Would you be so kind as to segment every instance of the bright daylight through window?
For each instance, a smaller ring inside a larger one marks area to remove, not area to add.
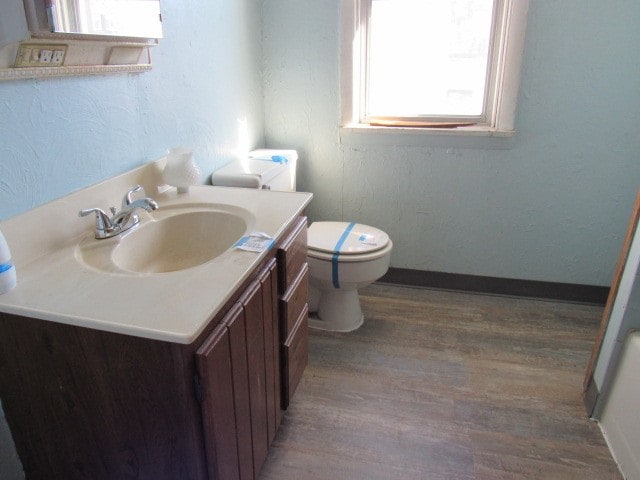
[[[491,36],[493,0],[439,0],[435,1],[413,0],[372,0],[369,27],[367,90],[367,117],[448,117],[479,118],[483,115]]]
[[[355,0],[352,11],[345,9],[347,20],[343,25],[343,36],[353,39],[352,45],[343,45],[343,101],[352,111],[343,112],[343,123],[400,126],[480,126],[486,129],[512,131],[528,0]]]

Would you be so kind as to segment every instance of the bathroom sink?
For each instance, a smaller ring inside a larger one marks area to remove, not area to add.
[[[113,251],[112,260],[115,265],[126,271],[142,273],[153,273],[170,272],[198,266],[222,254],[238,240],[246,230],[246,224],[240,217],[224,212],[208,212],[204,211],[179,214],[141,225],[124,238]]]
[[[94,238],[84,238],[78,245],[74,254],[80,262],[93,268],[109,273],[150,274],[172,272],[193,268],[211,261],[227,251],[247,232],[253,217],[248,211],[238,208],[221,208],[184,205],[175,207],[161,208],[149,215],[143,217],[139,225],[124,233],[110,239],[98,240]]]

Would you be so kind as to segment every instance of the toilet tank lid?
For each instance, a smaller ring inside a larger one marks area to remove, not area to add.
[[[211,177],[211,183],[215,186],[227,186],[249,188],[260,188],[288,168],[285,164],[249,158],[240,160],[236,160],[218,170],[214,171]]]
[[[329,253],[352,254],[359,254],[371,252],[384,248],[389,243],[389,238],[386,233],[376,228],[362,224],[343,222],[324,221],[322,222],[315,222],[310,225],[308,229],[308,248],[314,250]]]

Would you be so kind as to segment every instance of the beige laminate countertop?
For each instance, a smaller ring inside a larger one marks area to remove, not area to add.
[[[200,204],[229,206],[251,212],[247,232],[262,231],[275,238],[279,237],[304,210],[312,198],[312,194],[205,186],[192,187],[187,194],[179,194],[173,189],[157,194],[161,164],[155,162],[70,195],[0,223],[0,227],[12,251],[18,278],[17,287],[0,297],[0,312],[159,340],[188,344],[194,341],[208,323],[267,254],[231,249],[207,263],[181,271],[155,274],[127,274],[98,271],[78,260],[76,250],[78,243],[93,238],[94,219],[77,217],[79,209],[96,206],[106,209],[110,205],[118,205],[126,189],[141,183],[146,192],[158,202],[160,209],[183,204]],[[152,221],[144,210],[141,215],[142,222]]]

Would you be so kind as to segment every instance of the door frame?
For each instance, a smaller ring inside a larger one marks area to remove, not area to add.
[[[632,244],[635,237],[640,219],[640,191],[638,191],[627,230],[606,303],[592,350],[590,358],[585,374],[583,385],[583,401],[588,415],[592,416],[600,393],[594,379],[594,374],[598,359],[606,332],[610,322],[614,305],[618,296],[620,286],[623,274],[627,265]]]

